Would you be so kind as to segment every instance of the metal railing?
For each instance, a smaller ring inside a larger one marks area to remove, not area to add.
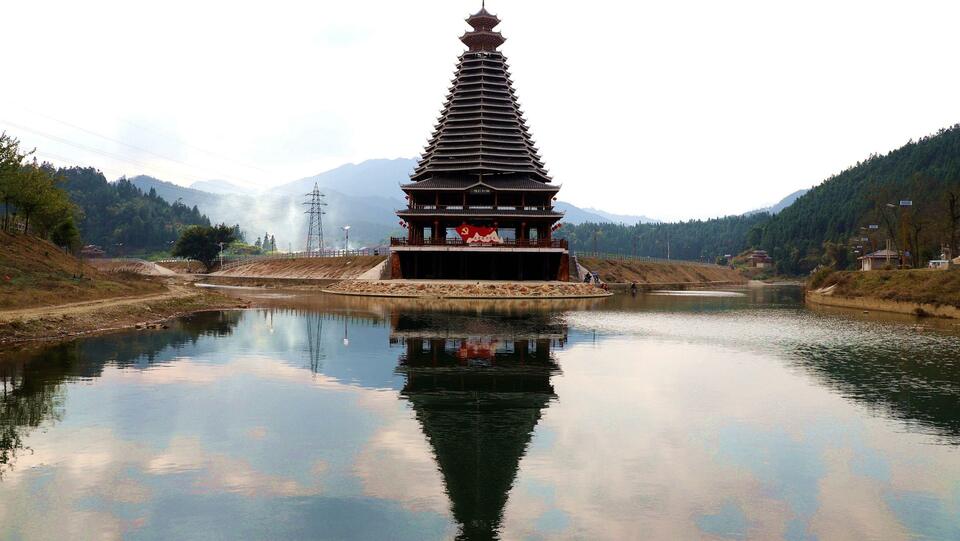
[[[460,238],[450,238],[434,239],[428,238],[411,240],[407,238],[397,238],[395,237],[390,239],[390,246],[455,246],[488,247],[494,248],[501,247],[534,248],[557,248],[568,249],[568,243],[566,239],[502,239],[502,243],[468,243]]]

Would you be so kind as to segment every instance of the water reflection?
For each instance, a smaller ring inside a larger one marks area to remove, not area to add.
[[[410,403],[435,455],[450,500],[452,513],[460,528],[458,538],[476,540],[497,538],[500,529],[507,498],[537,422],[555,395],[549,378],[560,370],[552,354],[553,348],[562,348],[567,338],[565,326],[541,314],[514,322],[508,317],[494,319],[431,313],[417,315],[399,314],[394,317],[390,341],[403,347],[398,369],[407,378],[400,395]]]
[[[954,333],[805,311],[795,290],[745,290],[739,295],[688,296],[622,295],[599,302],[547,303],[470,303],[305,297],[283,299],[264,310],[199,314],[162,329],[91,338],[17,353],[0,358],[0,538],[71,538],[79,531],[109,538],[249,538],[420,539],[710,537],[802,539],[817,536],[955,538],[960,517],[960,338]]]
[[[99,378],[108,362],[120,367],[145,367],[164,357],[163,352],[178,348],[186,344],[196,344],[201,337],[228,337],[243,315],[241,312],[206,312],[179,319],[162,332],[127,334],[121,341],[115,336],[102,336],[66,342],[42,348],[38,351],[29,349],[4,355],[0,362],[0,383],[2,387],[0,398],[0,477],[15,465],[17,454],[29,449],[24,442],[29,433],[45,422],[57,422],[63,416],[64,386],[71,381]]]

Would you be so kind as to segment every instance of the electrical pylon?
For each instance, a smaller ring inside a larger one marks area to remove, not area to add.
[[[327,205],[324,194],[320,192],[317,183],[311,193],[306,194],[308,200],[303,203],[310,206],[305,213],[309,215],[308,226],[306,250],[309,257],[318,256],[322,256],[324,252],[323,225],[322,216],[327,213],[322,209]]]

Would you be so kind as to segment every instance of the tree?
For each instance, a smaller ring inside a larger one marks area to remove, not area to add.
[[[270,241],[270,251],[272,252],[276,252],[277,250],[275,237],[271,234]]]
[[[81,239],[79,231],[75,224],[73,216],[69,216],[57,225],[51,232],[51,241],[58,246],[68,249],[72,252],[76,252],[79,248],[81,243]]]
[[[258,237],[255,242],[254,246],[259,250],[262,248],[262,243],[260,238]]]
[[[960,191],[947,191],[945,195],[947,211],[945,215],[946,220],[947,236],[949,240],[950,257],[957,257],[960,253],[960,247],[958,247],[958,227],[960,227]]]
[[[236,240],[233,227],[222,224],[214,226],[192,226],[185,229],[177,241],[172,252],[174,257],[183,257],[199,261],[205,266],[207,271],[211,270],[220,253],[221,243],[225,246]]]
[[[21,152],[18,140],[3,132],[0,136],[0,201],[3,205],[3,211],[2,229],[7,232],[12,226],[10,218],[11,211],[14,207],[18,196],[20,194],[23,171],[23,162],[30,153]]]

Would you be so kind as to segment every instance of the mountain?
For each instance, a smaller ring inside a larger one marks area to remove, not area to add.
[[[102,173],[92,168],[71,167],[58,170],[58,174],[64,181],[63,186],[72,201],[79,209],[79,228],[84,242],[101,246],[111,254],[120,253],[125,254],[168,250],[182,228],[189,225],[209,225],[209,220],[193,204],[164,197],[151,185],[144,188],[131,180],[121,179],[115,182],[108,182]],[[167,188],[161,184],[156,185],[162,188]]]
[[[761,213],[767,213],[773,215],[777,214],[794,203],[799,198],[807,193],[810,189],[800,189],[790,194],[775,204],[770,206],[746,212],[745,215],[751,215]]]
[[[585,210],[570,203],[562,201],[557,201],[554,206],[556,210],[564,212],[563,222],[568,224],[575,225],[586,223],[596,223],[609,222],[609,220],[598,214]]]
[[[897,249],[904,249],[920,255],[919,261],[939,257],[941,244],[949,245],[957,255],[960,221],[960,123],[883,155],[874,155],[819,184],[751,233],[749,244],[768,250],[782,272],[795,274],[808,272],[823,261],[843,268],[855,264],[855,255],[851,250],[857,245],[865,245],[867,249],[879,248],[889,238]],[[911,205],[901,205],[900,201],[912,201]],[[851,244],[851,238],[862,244]]]
[[[250,243],[267,232],[276,237],[279,249],[301,249],[305,243],[307,223],[303,193],[287,194],[270,191],[259,195],[235,194],[217,194],[186,187],[142,175],[130,179],[131,183],[145,192],[152,190],[160,197],[171,203],[179,202],[189,207],[195,206],[214,223],[239,224]],[[400,200],[377,196],[352,196],[330,189],[325,189],[327,206],[324,217],[325,245],[343,247],[341,226],[350,225],[351,247],[379,245],[391,235],[400,231],[394,211],[402,205]]]
[[[229,195],[232,194],[239,194],[254,195],[258,190],[224,180],[205,180],[203,181],[197,181],[191,184],[190,188],[208,193]]]
[[[628,225],[635,225],[639,223],[656,223],[662,221],[659,220],[640,215],[625,215],[609,213],[595,208],[588,207],[584,209],[587,212],[598,215],[609,222],[616,223],[622,223]]]
[[[221,201],[221,196],[196,189],[184,187],[176,184],[145,175],[139,175],[128,179],[131,183],[147,194],[152,189],[157,195],[171,204],[178,201],[189,207],[197,206],[207,208],[214,206]]]
[[[409,182],[409,176],[418,161],[414,159],[398,158],[399,159],[373,159],[364,161],[358,164],[347,164],[326,172],[300,179],[271,189],[268,193],[279,195],[291,195],[299,197],[311,191],[315,183],[323,190],[333,190],[347,196],[374,197],[393,199],[401,202],[406,199],[399,185]]]

